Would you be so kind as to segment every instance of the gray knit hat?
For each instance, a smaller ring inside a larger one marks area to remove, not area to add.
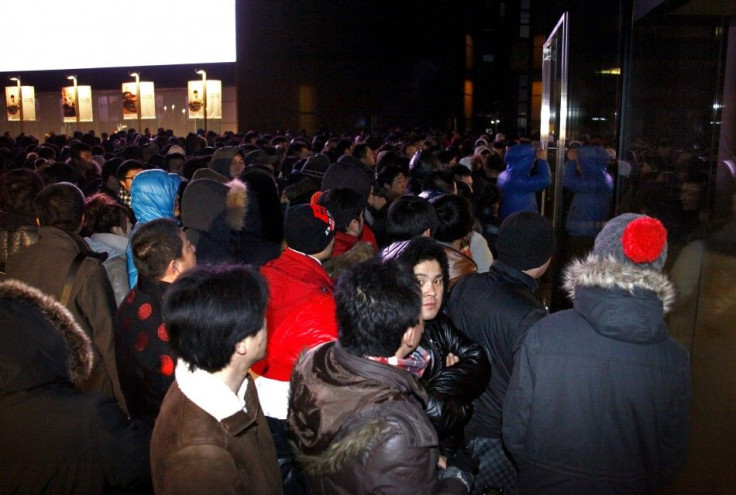
[[[645,215],[626,213],[611,219],[597,236],[594,244],[593,253],[601,257],[613,257],[616,262],[630,266],[661,271],[665,262],[667,254],[667,231],[659,220]]]

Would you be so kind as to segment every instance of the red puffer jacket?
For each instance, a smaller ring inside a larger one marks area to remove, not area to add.
[[[289,381],[296,360],[303,350],[337,338],[337,326],[333,293],[334,287],[332,281],[318,261],[287,248],[280,257],[262,266],[261,271],[267,281],[269,289],[269,301],[266,314],[268,340],[265,358],[253,365],[252,370],[258,374],[274,380]]]

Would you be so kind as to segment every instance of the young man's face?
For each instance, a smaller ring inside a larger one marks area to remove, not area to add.
[[[442,305],[444,290],[444,280],[442,271],[439,263],[435,260],[427,260],[417,264],[414,268],[414,273],[420,284],[422,296],[422,317],[425,321],[434,319],[437,315]]]
[[[130,191],[131,186],[133,180],[136,175],[143,171],[143,169],[130,169],[126,174],[120,181],[121,186],[127,191]]]
[[[388,190],[388,192],[391,198],[394,199],[404,194],[405,191],[408,184],[408,179],[403,173],[399,173],[392,181]]]
[[[245,162],[243,156],[238,152],[233,158],[231,162],[230,170],[230,174],[231,178],[238,178],[245,167]]]

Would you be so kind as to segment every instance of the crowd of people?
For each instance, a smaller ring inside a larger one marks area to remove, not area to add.
[[[559,235],[539,211],[539,193],[553,183],[546,152],[525,139],[507,140],[503,134],[474,136],[395,129],[379,135],[360,132],[335,135],[323,127],[317,134],[200,132],[177,138],[171,131],[64,135],[0,137],[0,444],[0,486],[11,492],[108,493],[649,493],[673,479],[686,460],[690,395],[689,355],[669,334],[664,318],[676,298],[665,268],[669,249],[684,246],[707,221],[703,199],[691,197],[706,181],[691,162],[673,163],[646,154],[626,170],[598,140],[572,142],[564,166],[565,236]],[[551,313],[539,296],[539,283],[555,257],[571,258],[563,273],[572,308]],[[682,193],[665,208],[653,198],[676,182]],[[624,201],[612,204],[616,186]]]

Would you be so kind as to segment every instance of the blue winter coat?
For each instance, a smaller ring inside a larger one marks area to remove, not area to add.
[[[130,188],[131,198],[131,207],[136,217],[137,222],[130,234],[131,239],[139,226],[146,222],[159,218],[175,218],[174,210],[180,183],[179,174],[169,173],[159,169],[141,171],[133,180]],[[129,242],[126,252],[130,288],[134,288],[137,281],[137,270],[134,264],[131,245]]]
[[[506,169],[498,176],[497,186],[504,193],[499,212],[500,219],[502,220],[511,214],[518,211],[538,211],[536,193],[552,184],[550,167],[546,160],[536,160],[536,152],[536,148],[530,144],[518,144],[509,148],[505,156]],[[538,169],[536,175],[530,175],[535,160],[538,164]]]
[[[584,146],[578,149],[578,163],[582,172],[578,174],[575,160],[568,162],[565,166],[563,181],[564,188],[574,194],[567,217],[566,226],[568,233],[573,235],[595,237],[609,218],[613,188],[613,179],[607,172],[607,167],[610,157],[602,146]]]
[[[685,462],[688,440],[689,409],[691,397],[689,356],[683,347],[670,337],[663,319],[664,309],[675,298],[672,286],[662,274],[653,270],[624,267],[620,264],[591,255],[588,259],[574,263],[567,271],[568,289],[574,290],[574,309],[553,314],[537,322],[530,330],[517,358],[503,407],[503,439],[519,468],[520,493],[575,494],[652,493],[657,487],[673,478]]]

